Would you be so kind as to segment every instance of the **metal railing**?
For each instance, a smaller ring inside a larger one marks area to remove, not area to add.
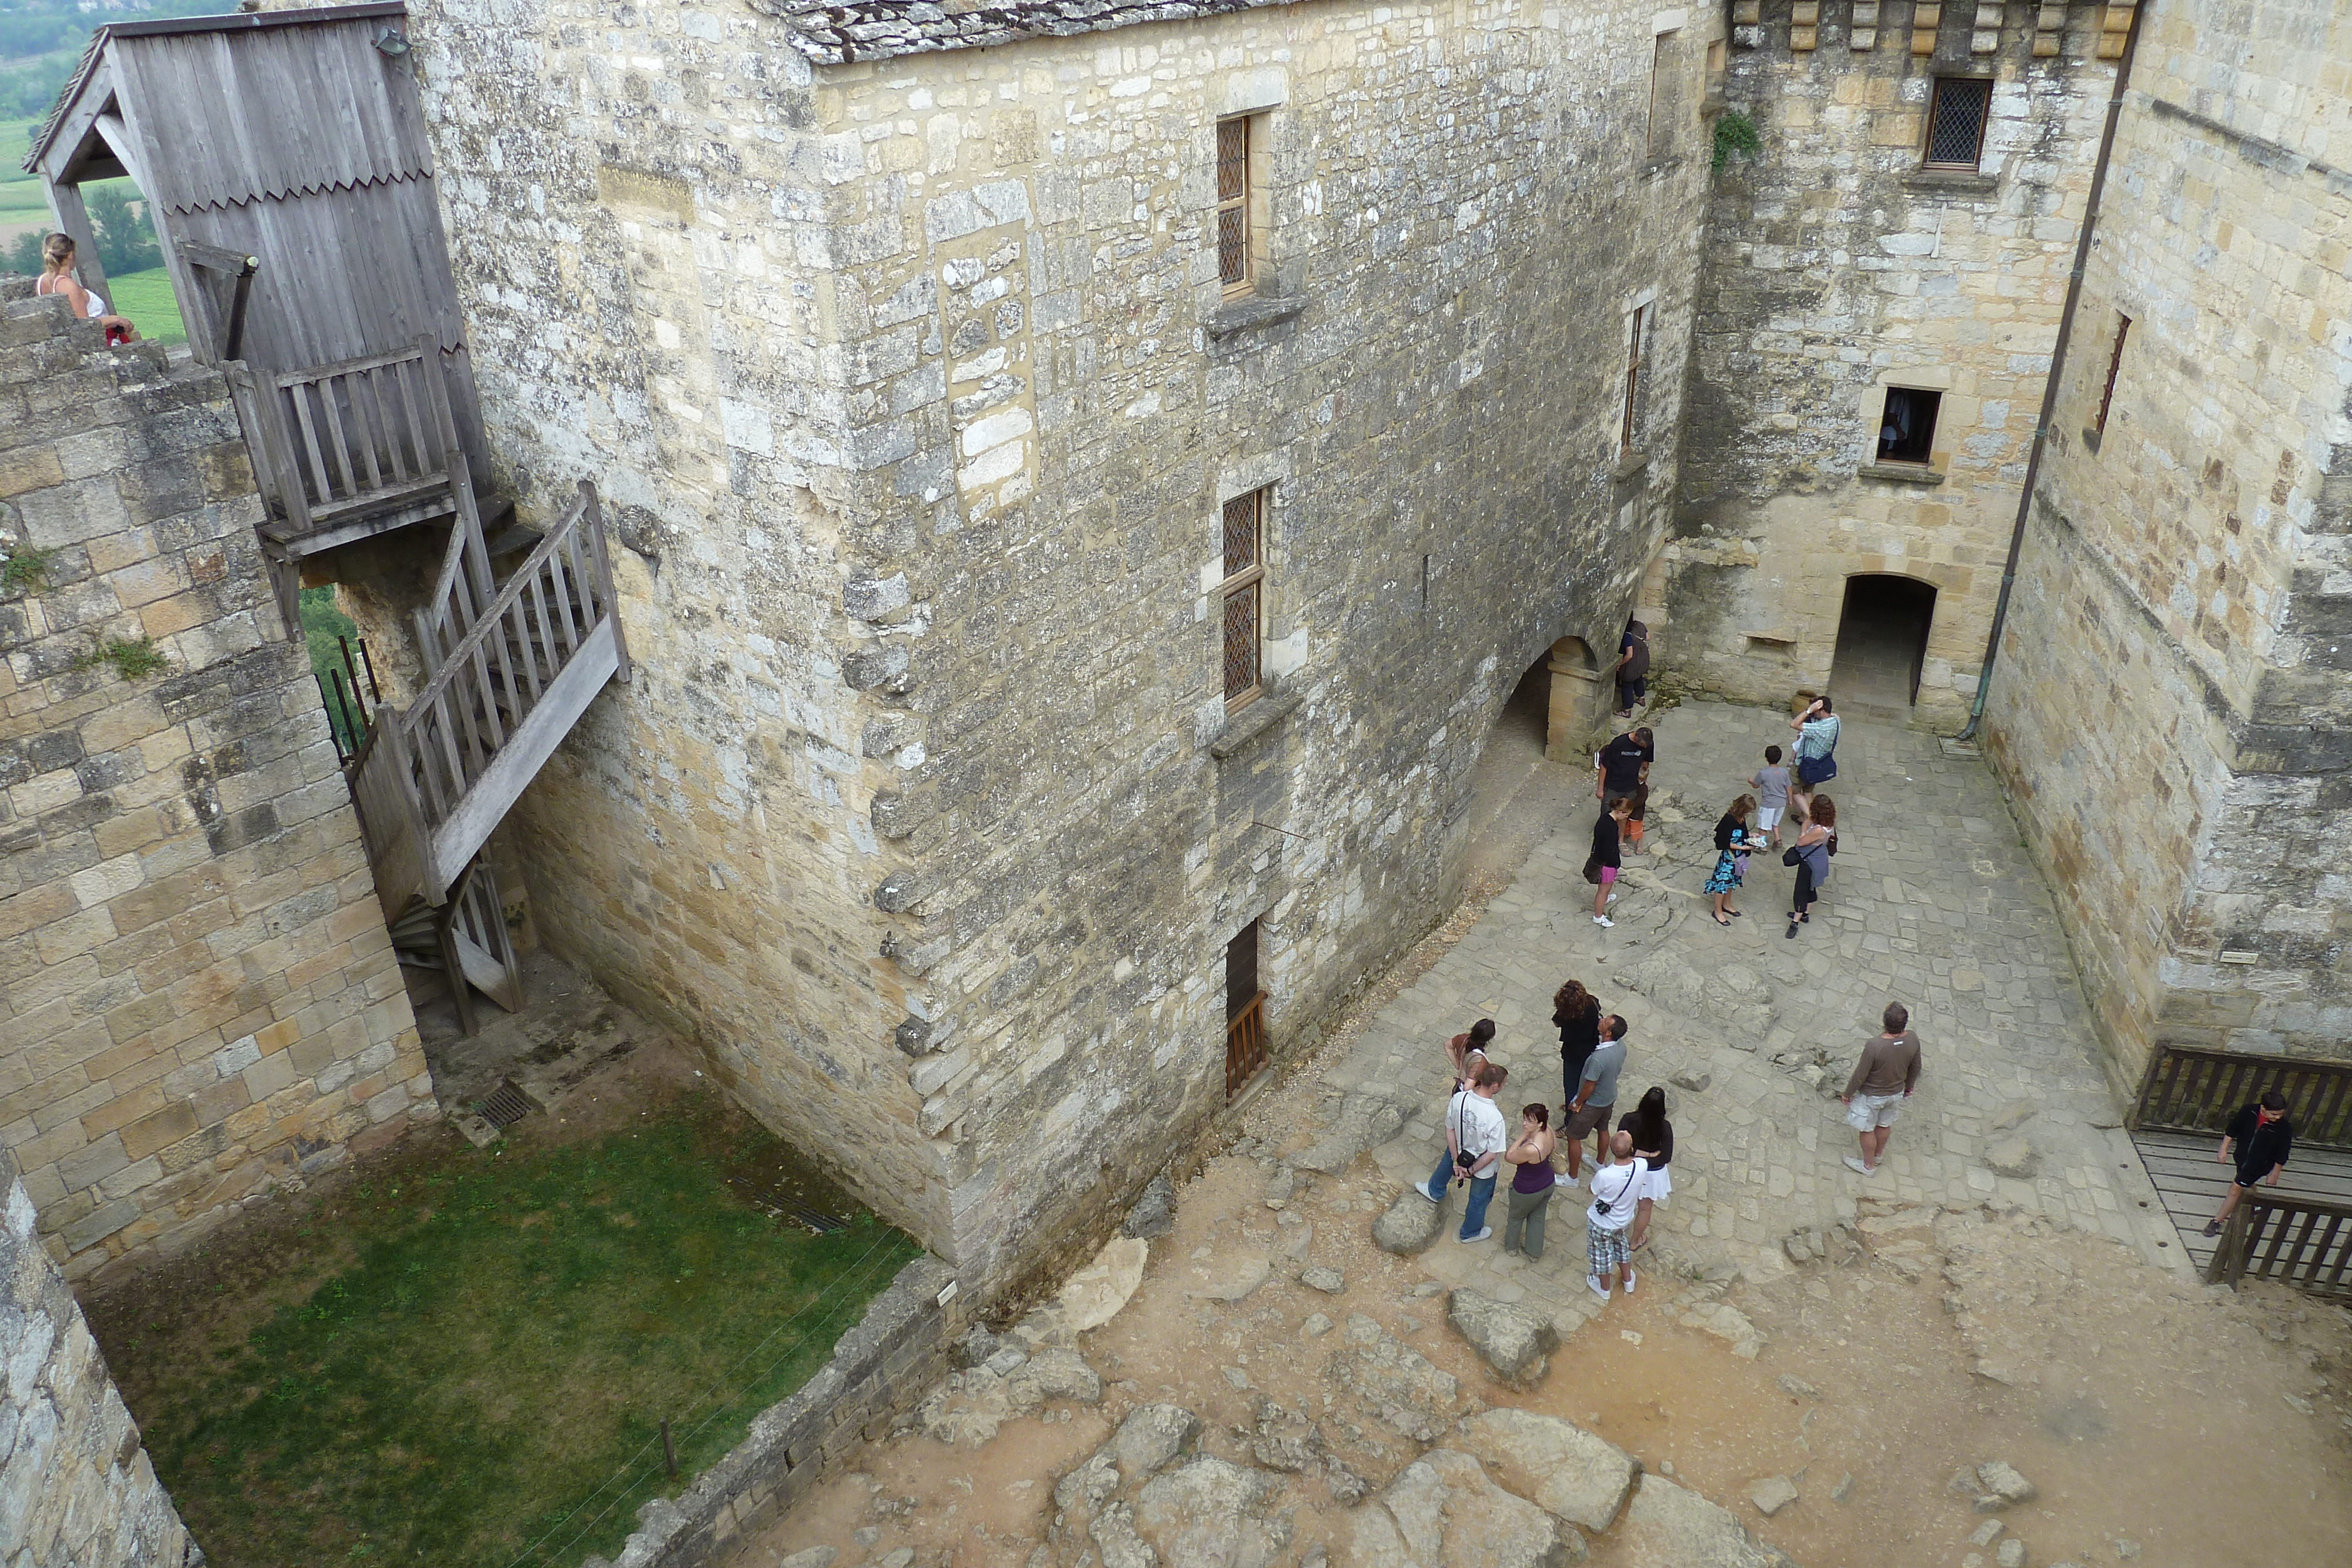
[[[2158,1047],[2128,1123],[2133,1130],[2194,1132],[2219,1135],[2232,1113],[2274,1089],[2285,1098],[2296,1142],[2318,1146],[2352,1147],[2352,1064],[2221,1051],[2162,1044]]]

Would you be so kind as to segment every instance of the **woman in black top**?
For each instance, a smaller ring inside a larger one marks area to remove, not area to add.
[[[1619,1130],[1632,1134],[1634,1155],[1645,1162],[1647,1167],[1633,1189],[1639,1200],[1629,1234],[1629,1251],[1645,1246],[1654,1206],[1670,1196],[1671,1183],[1668,1168],[1674,1155],[1674,1132],[1666,1115],[1666,1101],[1664,1087],[1653,1086],[1645,1092],[1635,1110],[1626,1113],[1619,1122]]]
[[[1620,873],[1622,830],[1632,808],[1629,799],[1613,797],[1592,827],[1592,853],[1587,868],[1588,878],[1597,882],[1592,917],[1595,924],[1609,928],[1615,923],[1607,915],[1607,904],[1616,896],[1614,887]]]
[[[1552,1019],[1559,1033],[1565,1093],[1561,1121],[1565,1123],[1567,1106],[1574,1101],[1587,1061],[1599,1043],[1601,1011],[1599,1002],[1578,979],[1566,980],[1556,994]],[[1567,1145],[1571,1180],[1578,1173],[1581,1140]]]
[[[1713,917],[1718,925],[1726,926],[1741,913],[1728,907],[1727,899],[1743,883],[1744,857],[1748,848],[1747,821],[1756,805],[1752,797],[1744,794],[1737,799],[1716,825],[1714,840],[1718,860],[1703,890],[1713,897]]]

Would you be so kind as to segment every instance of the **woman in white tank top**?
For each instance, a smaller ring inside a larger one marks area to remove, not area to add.
[[[106,300],[82,286],[72,271],[77,251],[72,238],[61,233],[53,233],[46,239],[43,249],[44,272],[36,286],[36,294],[65,296],[78,319],[100,320],[107,329],[110,342],[138,340],[139,333],[127,319],[110,313]]]

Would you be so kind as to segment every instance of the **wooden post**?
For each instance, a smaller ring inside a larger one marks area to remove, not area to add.
[[[2250,1198],[2241,1202],[2225,1223],[2214,1254],[2206,1272],[2206,1282],[2226,1283],[2235,1290],[2243,1275],[2247,1254],[2251,1249],[2250,1222],[2254,1202]]]
[[[659,1422],[667,1472],[668,1479],[675,1480],[678,1472],[678,1469],[669,1418],[665,1417]]]
[[[107,299],[110,310],[115,306],[100,257],[95,234],[89,219],[78,185],[54,183],[44,174],[44,181],[57,228],[74,240],[76,250],[75,271],[83,287]]]

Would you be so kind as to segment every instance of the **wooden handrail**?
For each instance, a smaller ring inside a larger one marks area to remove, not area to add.
[[[2352,1064],[2164,1044],[2157,1046],[2128,1122],[2135,1130],[2169,1130],[2218,1134],[2232,1112],[2273,1089],[2284,1095],[2297,1142],[2323,1147],[2352,1147]]]
[[[583,480],[581,497],[514,571],[457,644],[450,648],[438,671],[428,681],[406,712],[412,716],[427,710],[479,653],[483,645],[548,559],[569,540],[587,514],[589,487]],[[609,612],[609,601],[597,608],[583,635]]]
[[[2258,1188],[2249,1192],[2231,1216],[2204,1276],[2207,1281],[2237,1286],[2248,1273],[2321,1295],[2352,1296],[2352,1203],[2302,1197],[2281,1197]]]

